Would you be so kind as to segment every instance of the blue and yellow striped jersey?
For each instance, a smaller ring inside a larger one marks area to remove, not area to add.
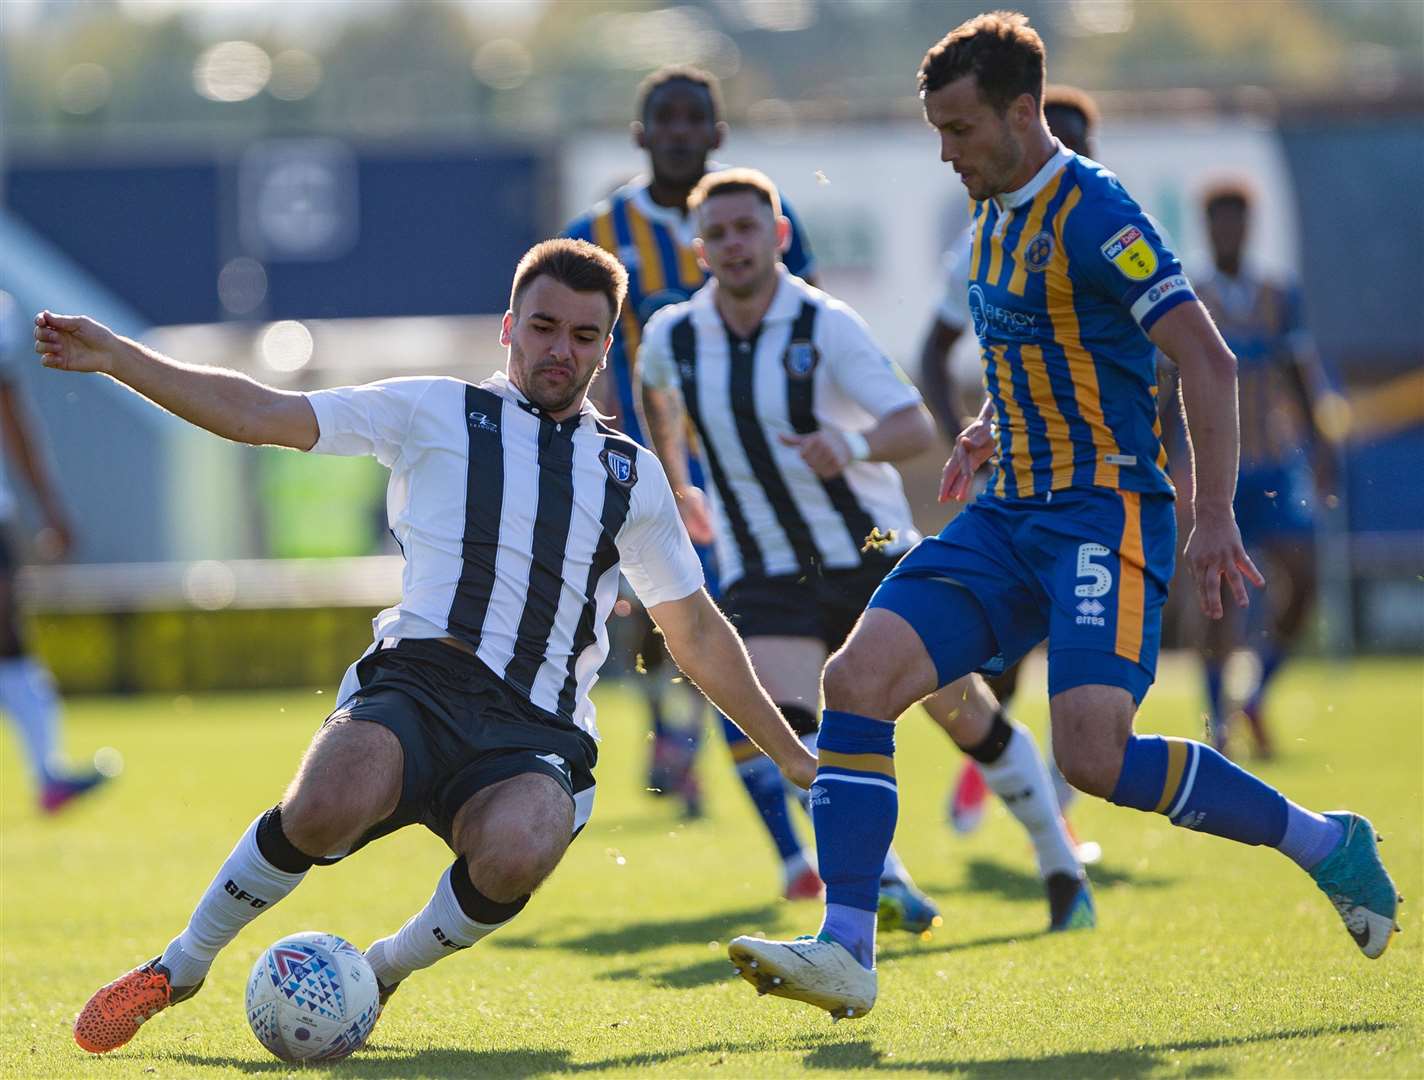
[[[1248,270],[1234,277],[1218,271],[1197,282],[1199,295],[1238,362],[1238,393],[1241,437],[1240,460],[1242,472],[1303,462],[1314,433],[1296,388],[1297,374],[1292,370],[1301,351],[1311,347],[1302,321],[1300,291],[1291,284],[1269,281]]]
[[[1176,256],[1166,247],[1153,224],[1108,169],[1062,148],[1024,188],[973,204],[968,306],[981,347],[986,385],[997,415],[998,465],[989,492],[1002,498],[1026,498],[1059,489],[1092,486],[1139,492],[1172,492],[1156,412],[1155,350],[1146,334],[1163,313],[1195,296]]]
[[[643,326],[654,313],[664,307],[687,300],[707,279],[693,248],[695,230],[692,221],[677,210],[655,204],[648,192],[648,178],[640,177],[623,186],[567,227],[564,236],[587,240],[616,255],[629,272],[629,291],[617,326],[609,356],[624,431],[639,442],[644,441],[633,406],[634,389],[630,360],[636,357]],[[803,278],[815,272],[805,233],[791,208],[783,200],[783,212],[792,222],[792,240],[782,260],[792,273]]]

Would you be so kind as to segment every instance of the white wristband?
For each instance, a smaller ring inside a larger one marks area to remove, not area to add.
[[[864,435],[857,431],[844,430],[841,433],[850,451],[850,457],[852,461],[864,461],[869,457],[870,451],[868,441]]]

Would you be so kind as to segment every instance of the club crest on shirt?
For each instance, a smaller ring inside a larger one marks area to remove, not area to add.
[[[1049,231],[1040,231],[1029,243],[1025,251],[1025,266],[1028,271],[1037,273],[1044,271],[1049,264],[1053,256],[1055,248],[1054,236]]]
[[[1128,225],[1113,235],[1100,249],[1105,257],[1127,278],[1134,281],[1145,281],[1155,273],[1158,265],[1157,254],[1137,225]]]
[[[600,452],[599,457],[606,470],[614,482],[624,487],[631,487],[637,482],[635,459],[630,455],[618,450],[606,448]]]
[[[812,376],[820,360],[819,352],[811,341],[799,340],[789,344],[783,357],[783,364],[787,372],[792,378],[805,379]]]

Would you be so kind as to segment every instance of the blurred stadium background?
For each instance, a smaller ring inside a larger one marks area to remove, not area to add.
[[[766,169],[796,202],[818,257],[822,285],[854,305],[910,374],[938,292],[941,253],[964,219],[964,196],[920,117],[913,76],[925,48],[980,4],[910,0],[703,0],[671,6],[565,0],[322,3],[258,0],[5,0],[0,181],[0,284],[23,310],[86,311],[184,358],[232,366],[284,387],[309,388],[431,370],[475,378],[503,363],[496,330],[516,257],[645,164],[627,137],[637,80],[663,62],[693,62],[722,77],[732,135],[719,158]],[[1135,0],[1029,0],[1022,4],[1048,42],[1051,79],[1088,89],[1104,109],[1098,154],[1170,231],[1191,267],[1206,249],[1196,198],[1213,178],[1247,175],[1261,194],[1253,251],[1259,264],[1300,278],[1307,315],[1337,390],[1323,420],[1343,445],[1348,471],[1320,538],[1324,590],[1315,647],[1339,655],[1424,649],[1424,269],[1424,5],[1377,0],[1163,3]],[[38,648],[67,691],[170,691],[331,684],[368,639],[368,615],[398,594],[399,560],[384,528],[384,472],[374,463],[236,448],[187,428],[104,380],[61,377],[33,366],[22,378],[54,454],[79,546],[66,565],[31,564],[22,580]],[[940,524],[931,501],[939,461],[929,454],[913,471],[927,528]]]

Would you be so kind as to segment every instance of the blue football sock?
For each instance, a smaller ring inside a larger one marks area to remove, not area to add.
[[[1248,844],[1278,847],[1286,834],[1289,803],[1281,793],[1236,765],[1209,746],[1195,741],[1155,736],[1131,736],[1128,741],[1118,782],[1109,800],[1115,804],[1167,815],[1171,823]]]
[[[1209,659],[1204,662],[1204,673],[1209,715],[1214,735],[1219,725],[1224,721],[1224,665],[1219,659]]]
[[[751,748],[754,756],[737,762],[736,768],[738,775],[780,856],[784,861],[802,853],[802,845],[791,823],[783,779],[780,770],[772,760],[756,750],[753,744],[743,738],[742,743]],[[734,758],[739,750],[739,745],[733,745]]]
[[[894,724],[828,708],[823,714],[818,747],[818,771],[810,794],[820,873],[826,887],[828,919],[822,931],[851,951],[867,968],[873,964],[874,914],[878,908],[879,884],[887,850],[893,838],[898,812],[898,797],[894,769]],[[829,913],[835,905],[869,913],[870,918],[831,918]]]
[[[1276,674],[1286,658],[1285,651],[1272,643],[1265,643],[1256,652],[1260,668],[1259,679],[1250,699],[1251,707],[1258,707],[1263,699],[1269,683]]]
[[[1249,844],[1276,847],[1307,871],[1333,851],[1344,834],[1340,824],[1297,805],[1208,746],[1193,741],[1153,736],[1130,737],[1118,783],[1109,800],[1115,804],[1166,814],[1172,823]]]

